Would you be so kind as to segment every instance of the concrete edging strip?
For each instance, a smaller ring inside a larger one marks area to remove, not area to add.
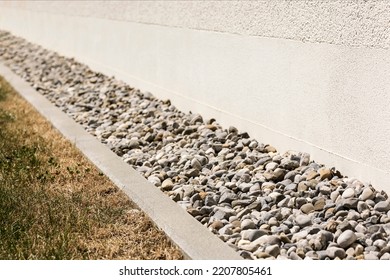
[[[0,73],[22,97],[35,107],[38,112],[51,122],[53,126],[61,132],[63,136],[75,144],[76,147],[114,183],[153,220],[156,225],[164,231],[167,235],[182,251],[186,258],[199,260],[214,259],[218,260],[227,259],[242,259],[236,252],[187,213],[183,209],[144,178],[129,165],[122,161],[116,154],[90,134],[86,132],[82,126],[77,123],[30,86],[30,85],[15,74],[0,61]]]

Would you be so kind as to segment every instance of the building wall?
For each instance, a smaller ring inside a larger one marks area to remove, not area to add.
[[[310,152],[313,159],[338,168],[346,174],[371,182],[379,188],[390,190],[390,147],[387,143],[390,138],[390,11],[390,1],[369,1],[131,1],[127,2],[95,1],[17,2],[0,2],[0,29],[4,29],[65,55],[72,56],[98,70],[110,75],[114,75],[132,85],[151,92],[161,98],[170,98],[181,110],[201,113],[207,117],[214,117],[224,125],[233,125],[248,132],[262,142],[269,143],[283,151],[291,149]]]

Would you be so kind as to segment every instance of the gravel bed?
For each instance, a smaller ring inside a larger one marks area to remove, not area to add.
[[[282,154],[270,145],[266,145],[233,127],[223,128],[213,119],[203,119],[201,115],[181,112],[168,100],[158,100],[151,93],[139,91],[118,80],[93,71],[73,59],[66,58],[0,30],[0,58],[17,74],[83,126],[90,133],[95,136],[206,227],[247,259],[355,259],[390,260],[390,200],[385,192],[376,190],[369,184],[344,176],[337,170],[312,161],[306,152],[288,151]]]

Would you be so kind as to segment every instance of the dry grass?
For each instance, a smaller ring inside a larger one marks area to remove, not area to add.
[[[128,200],[127,196],[122,193],[86,159],[25,101],[15,93],[4,80],[0,77],[0,259],[181,259],[182,255],[178,249],[170,243],[166,236],[153,225],[151,221]]]

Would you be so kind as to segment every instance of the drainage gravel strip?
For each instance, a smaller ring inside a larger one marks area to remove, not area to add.
[[[66,58],[5,32],[0,32],[0,57],[12,70],[53,103],[65,112],[157,187],[197,220],[233,248],[245,259],[390,259],[390,200],[385,192],[376,190],[369,184],[342,175],[337,169],[324,166],[311,160],[309,153],[290,151],[282,154],[270,145],[265,145],[233,127],[223,128],[213,119],[204,120],[201,115],[181,112],[168,100],[158,100],[151,93],[139,91],[115,79],[93,71],[73,59]]]

